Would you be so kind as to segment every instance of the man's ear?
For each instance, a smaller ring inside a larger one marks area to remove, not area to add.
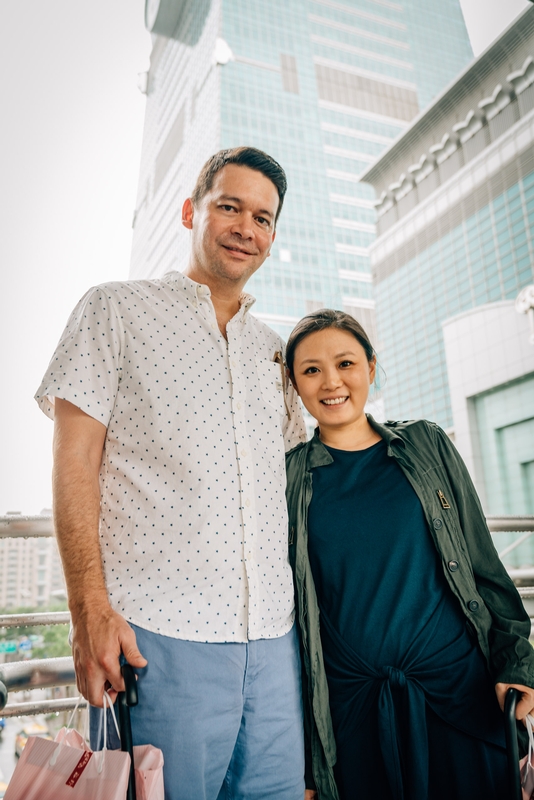
[[[193,226],[194,208],[191,198],[187,198],[184,203],[182,209],[182,223],[185,228],[192,230]]]
[[[276,230],[273,231],[271,243],[269,246],[269,250],[267,254],[267,257],[270,257],[271,253],[272,244],[273,244],[276,237]]]

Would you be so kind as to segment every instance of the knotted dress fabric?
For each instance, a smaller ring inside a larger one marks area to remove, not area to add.
[[[384,441],[366,450],[350,452],[328,449],[335,462],[312,470],[313,497],[309,509],[309,556],[319,601],[321,633],[338,754],[338,772],[341,782],[351,786],[351,796],[365,798],[383,787],[384,795],[398,800],[426,800],[429,796],[429,751],[427,725],[428,708],[455,730],[491,745],[504,746],[500,713],[485,662],[466,628],[465,616],[448,586],[417,495],[395,461],[388,456]]]

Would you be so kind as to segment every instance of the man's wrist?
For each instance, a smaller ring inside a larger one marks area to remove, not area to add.
[[[91,617],[100,617],[110,615],[113,613],[106,590],[100,595],[95,595],[94,591],[89,592],[84,596],[72,599],[69,598],[69,608],[73,624],[86,618]]]

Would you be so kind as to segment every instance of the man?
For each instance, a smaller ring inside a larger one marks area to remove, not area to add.
[[[182,224],[191,231],[191,257],[185,274],[174,272],[159,280],[106,284],[89,290],[72,315],[36,397],[44,411],[55,419],[53,480],[55,527],[66,578],[73,629],[73,655],[79,689],[93,706],[101,706],[105,687],[113,697],[123,686],[118,660],[121,653],[138,671],[139,705],[132,710],[134,743],[152,743],[164,750],[166,800],[215,800],[221,798],[300,800],[304,797],[302,728],[298,653],[293,625],[293,589],[287,555],[284,450],[305,439],[303,423],[292,388],[285,381],[279,336],[248,313],[254,299],[241,290],[269,255],[286,188],[285,173],[271,157],[255,149],[242,147],[217,153],[204,165],[191,198],[183,203]]]

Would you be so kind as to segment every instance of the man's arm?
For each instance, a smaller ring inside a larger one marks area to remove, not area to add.
[[[73,628],[72,646],[78,689],[92,705],[101,706],[104,689],[110,687],[109,692],[113,699],[117,692],[124,689],[119,663],[121,651],[132,666],[143,667],[147,663],[137,648],[135,634],[124,618],[111,608],[106,588],[99,541],[100,496],[99,474],[107,427],[66,400],[55,398],[53,489],[55,529],[65,576]]]

